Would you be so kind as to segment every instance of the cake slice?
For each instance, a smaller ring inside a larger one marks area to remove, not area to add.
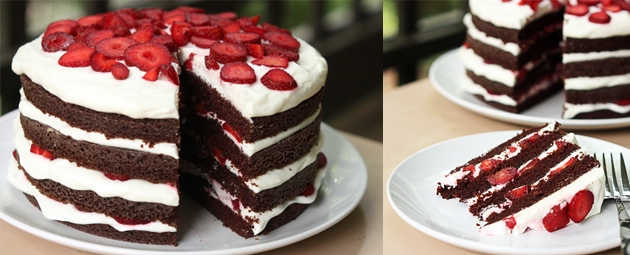
[[[469,211],[487,224],[479,230],[486,235],[517,234],[525,232],[528,228],[543,231],[551,232],[563,228],[570,223],[578,223],[591,216],[599,213],[603,199],[604,172],[595,158],[586,154],[578,145],[573,134],[559,131],[559,123],[528,129],[484,154],[456,168],[438,182],[437,194],[446,199],[456,198],[469,206]]]

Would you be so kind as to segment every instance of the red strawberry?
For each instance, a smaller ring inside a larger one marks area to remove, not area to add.
[[[238,32],[241,30],[241,26],[239,22],[232,22],[222,26],[221,27],[226,35],[228,33]]]
[[[78,27],[76,33],[77,38],[74,39],[77,41],[79,41],[78,37],[83,36],[83,37],[87,36],[87,34],[101,30],[102,28],[100,24],[93,24],[91,25]]]
[[[630,99],[621,99],[617,101],[616,104],[617,104],[621,106],[625,106],[630,105]]]
[[[210,15],[210,25],[214,26],[221,27],[221,28],[232,23],[234,21],[217,17],[212,15]]]
[[[251,21],[253,25],[255,25],[259,23],[261,17],[260,15],[256,15],[254,16],[253,16],[249,18]]]
[[[112,180],[125,181],[129,180],[130,178],[126,176],[113,174],[107,173],[103,174],[108,178]]]
[[[299,59],[299,54],[295,52],[289,51],[277,46],[269,44],[262,44],[265,56],[270,55],[278,55],[282,56],[286,58],[290,61],[298,61]]]
[[[515,177],[517,173],[517,169],[513,167],[507,167],[487,177],[487,181],[492,185],[498,185],[506,183],[510,181]]]
[[[483,161],[482,162],[480,165],[480,170],[483,171],[489,171],[491,170],[498,165],[501,161],[497,159],[487,159]]]
[[[106,29],[102,30],[101,30],[88,34],[86,38],[85,39],[85,44],[89,47],[93,47],[99,42],[104,39],[111,38],[115,35],[113,31]]]
[[[248,54],[257,59],[260,59],[264,57],[264,51],[261,44],[249,44],[248,47]]]
[[[560,203],[552,208],[548,214],[543,218],[543,226],[548,232],[552,232],[565,227],[569,222],[568,210],[568,206],[564,206],[563,209]]]
[[[74,42],[74,38],[72,35],[62,32],[55,32],[43,38],[41,42],[41,45],[44,51],[49,52],[56,52],[62,50],[66,50]]]
[[[183,12],[190,13],[203,13],[205,12],[204,9],[193,7],[185,6],[181,6],[176,9],[176,10],[185,11]]]
[[[149,42],[163,45],[164,46],[171,52],[176,52],[178,49],[178,47],[176,43],[173,38],[169,35],[160,35],[153,37]]]
[[[119,223],[125,225],[142,225],[147,224],[151,222],[150,220],[144,220],[146,219],[140,220],[136,219],[132,219],[120,217],[114,217],[115,220]]]
[[[142,78],[146,80],[152,81],[156,81],[158,79],[160,71],[160,67],[156,67],[152,69],[146,72],[146,73]]]
[[[172,65],[168,64],[163,64],[158,68],[160,68],[160,72],[166,76],[169,81],[176,85],[180,85],[179,77],[176,70],[175,69]]]
[[[579,5],[580,4],[583,4],[588,6],[592,6],[596,5],[600,3],[600,0],[578,0]]]
[[[194,56],[197,54],[193,53],[191,53],[190,52],[189,57],[184,63],[184,68],[187,70],[193,70],[192,62],[194,58]]]
[[[101,25],[104,15],[104,14],[100,13],[102,14],[98,14],[84,17],[77,20],[77,23],[81,26],[87,26],[95,24]]]
[[[190,42],[197,46],[201,48],[205,48],[207,49],[211,48],[212,45],[218,41],[216,40],[214,40],[200,37],[196,36],[193,36],[190,38]]]
[[[129,66],[136,66],[141,70],[146,72],[154,68],[163,64],[170,65],[171,57],[169,50],[163,45],[149,42],[150,43],[145,43],[131,46],[125,51],[124,56],[125,63]]]
[[[122,26],[126,26],[129,28],[133,26],[134,22],[134,18],[130,15],[126,13],[118,12],[115,13],[123,20],[124,20],[125,24],[116,24]]]
[[[610,22],[611,18],[610,16],[603,11],[601,12],[594,13],[589,16],[589,21],[600,24],[606,24]]]
[[[187,45],[190,40],[191,35],[192,37],[192,26],[190,26],[190,24],[183,22],[178,21],[174,21],[174,22],[171,28],[171,34],[176,43],[180,46],[182,46]]]
[[[558,147],[558,149],[564,148],[562,147],[566,146],[567,142],[561,141],[562,140],[557,140],[555,142],[554,140],[554,144]]]
[[[615,4],[619,5],[622,10],[630,11],[630,4],[624,1],[615,1]]]
[[[469,165],[467,166],[462,168],[462,171],[466,171],[473,172],[475,171],[475,166],[473,165]]]
[[[510,153],[513,153],[518,150],[518,148],[513,146],[511,146],[507,149],[509,149]]]
[[[61,24],[51,27],[49,26],[46,31],[45,30],[44,37],[57,32],[61,32],[69,34],[72,34],[73,32],[71,25]]]
[[[214,59],[209,56],[205,56],[204,59],[206,68],[209,70],[211,69],[213,70],[217,70],[219,69],[219,65],[218,64]]]
[[[192,26],[203,26],[209,24],[209,16],[203,13],[189,13],[187,22],[188,21]]]
[[[284,29],[278,27],[268,23],[263,23],[261,26],[261,27],[269,32],[275,32],[282,33],[286,34],[291,35],[291,31]]]
[[[94,46],[95,50],[102,53],[106,56],[110,58],[119,59],[124,59],[124,55],[126,50],[131,46],[139,44],[137,42],[129,38],[125,37],[115,37],[113,38],[108,38],[101,41]]]
[[[98,51],[94,51],[91,56],[90,59],[90,65],[93,70],[99,72],[110,72],[112,65],[118,63],[117,61],[112,59],[108,59],[104,54]]]
[[[69,51],[62,55],[58,61],[59,65],[67,67],[86,67],[90,65],[90,58],[95,49],[88,47],[82,47],[71,51]]]
[[[323,152],[319,152],[318,155],[318,159],[317,157],[318,163],[318,168],[324,168],[327,164],[327,159]]]
[[[69,51],[84,47],[88,47],[83,43],[78,42],[74,42],[72,43],[68,46],[66,50]]]
[[[128,67],[121,63],[116,62],[118,63],[113,64],[110,69],[115,79],[119,80],[123,80],[127,78],[128,78],[129,72],[129,71]]]
[[[253,69],[247,63],[239,62],[231,62],[226,64],[221,68],[220,75],[221,79],[227,82],[238,84],[253,84],[256,80],[256,75]]]
[[[237,44],[241,44],[245,45],[250,44],[260,44],[261,39],[259,35],[255,33],[235,32],[237,33],[229,33],[225,34],[225,36],[224,40],[231,43]]]
[[[187,20],[187,14],[183,12],[181,12],[171,13],[176,11],[178,10],[173,10],[173,11],[165,13],[163,18],[164,24],[170,25],[177,21],[178,22],[186,22]]]
[[[308,184],[302,192],[301,194],[302,196],[306,196],[307,197],[312,195],[312,193],[313,195],[315,190],[313,184]]]
[[[141,28],[128,37],[139,43],[143,43],[148,42],[153,38],[154,34],[154,28],[152,25],[148,25]]]
[[[198,27],[194,27],[192,28],[193,32],[193,36],[197,36],[201,37],[215,40],[219,40],[223,39],[224,34],[222,29],[220,27],[214,26],[202,26]]]
[[[526,148],[527,147],[534,142],[539,138],[541,137],[540,135],[536,133],[526,139],[521,141],[519,144],[520,144],[522,148]]]
[[[517,188],[510,191],[505,194],[505,197],[510,200],[513,201],[529,193],[530,189],[530,186],[527,185]]]
[[[587,14],[589,12],[588,7],[587,5],[581,4],[576,4],[578,5],[570,6],[572,5],[567,5],[565,10],[567,14],[569,14],[577,16],[583,16]]]
[[[581,190],[576,193],[572,199],[568,206],[568,216],[573,222],[578,223],[582,222],[591,210],[594,200],[594,196],[592,192],[588,190]]]
[[[262,65],[270,67],[276,67],[287,68],[288,66],[288,61],[285,57],[273,55],[269,56],[265,56],[265,57],[261,59],[257,59],[253,61],[252,60],[252,64],[257,65]]]
[[[231,199],[232,206],[233,210],[238,211],[236,212],[240,212],[240,201],[237,199]]]
[[[126,20],[117,13],[113,12],[107,12],[104,16],[102,22],[102,26],[105,30],[113,26],[118,25],[126,27],[129,27],[133,24],[128,24]]]
[[[242,141],[242,137],[226,122],[225,121],[222,125],[223,130],[228,133],[232,135],[238,143],[241,143]]]
[[[292,90],[297,88],[297,83],[293,77],[285,71],[280,69],[272,69],[265,74],[261,78],[261,83],[266,87],[272,90],[285,91]]]
[[[555,169],[551,170],[551,172],[549,173],[553,174],[561,171],[567,167],[573,164],[578,161],[576,157],[571,157],[565,164]]]
[[[603,6],[607,6],[612,4],[613,0],[600,0],[600,2],[601,2]]]
[[[146,8],[148,9],[143,9],[140,11],[143,17],[150,19],[155,22],[160,21],[162,20],[163,14],[163,10],[159,8]]]
[[[134,19],[139,19],[143,18],[143,16],[140,11],[137,10],[132,8],[125,8],[117,11],[116,12],[116,13],[121,14],[125,14],[132,17]]]
[[[513,215],[508,217],[507,217],[503,219],[503,220],[508,228],[511,229],[513,229],[516,225],[517,223]]]
[[[215,43],[211,46],[210,55],[218,62],[224,64],[232,62],[242,62],[246,61],[247,57],[247,52],[242,46],[235,44],[228,43],[224,43],[218,42],[220,43]]]
[[[56,157],[52,155],[52,153],[46,150],[45,150],[38,146],[34,144],[31,144],[30,152],[36,154],[40,155],[50,160],[54,160]]]
[[[249,26],[253,25],[252,21],[247,17],[242,17],[238,19],[237,18],[237,22],[239,22],[242,28],[244,26]]]
[[[603,6],[602,9],[608,11],[615,12],[619,12],[621,9],[622,8],[618,5],[614,5],[613,3],[613,5]]]
[[[129,36],[131,33],[129,28],[125,26],[119,25],[114,25],[109,28],[110,31],[111,29],[114,33],[115,37],[122,37]]]
[[[539,158],[535,158],[535,159],[529,162],[526,166],[519,170],[519,175],[521,175],[532,169],[540,160]]]
[[[262,37],[267,33],[267,30],[264,29],[260,27],[252,25],[248,25],[250,26],[244,26],[242,27],[243,31],[251,33],[255,33]]]
[[[215,17],[221,18],[223,19],[234,20],[239,16],[236,13],[232,12],[221,12],[223,13],[216,14]]]
[[[264,34],[264,38],[274,45],[278,46],[285,49],[295,52],[297,52],[298,51],[300,47],[300,43],[294,38],[290,35],[282,33],[272,32]]]
[[[18,159],[18,155],[17,150],[13,150],[12,154],[15,159],[17,160]]]
[[[215,147],[212,147],[211,149],[215,157],[219,162],[222,166],[225,166],[226,160],[226,158],[222,155],[220,150]]]

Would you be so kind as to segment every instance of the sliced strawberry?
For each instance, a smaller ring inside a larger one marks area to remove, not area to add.
[[[154,34],[154,27],[152,25],[146,26],[145,26],[135,32],[128,37],[139,43],[143,43],[148,42],[153,38]]]
[[[74,38],[72,35],[62,32],[56,32],[44,37],[41,42],[41,45],[44,51],[49,52],[56,52],[62,50],[66,50],[74,42]]]
[[[243,31],[250,33],[255,33],[262,37],[267,33],[267,30],[264,29],[260,27],[252,25],[248,25],[250,26],[244,26],[242,27]]]
[[[224,34],[222,29],[220,27],[214,26],[202,26],[198,27],[194,27],[192,28],[193,32],[193,36],[197,36],[201,37],[215,40],[219,40],[223,39]]]
[[[260,44],[261,40],[260,36],[255,33],[238,32],[234,33],[229,33],[225,34],[225,36],[224,40],[231,43],[247,45],[248,44]]]
[[[238,19],[237,18],[237,22],[239,22],[242,28],[244,26],[249,26],[254,25],[251,20],[247,17],[242,17]]]
[[[588,6],[592,6],[596,5],[600,3],[600,0],[578,0],[579,5],[580,4],[583,4]]]
[[[158,8],[146,8],[148,9],[143,9],[140,11],[143,17],[150,19],[155,22],[161,21],[163,16],[164,11],[162,9]]]
[[[215,147],[211,147],[213,148],[211,149],[215,158],[217,159],[222,166],[225,166],[226,160],[226,158],[222,155],[220,150]]]
[[[106,29],[102,30],[101,30],[88,34],[86,38],[85,39],[85,44],[90,47],[94,47],[97,43],[104,39],[111,38],[115,35],[113,31]]]
[[[111,66],[111,71],[115,79],[119,80],[123,80],[127,78],[128,78],[129,72],[129,71],[128,67],[121,63],[119,63],[117,62]]]
[[[144,76],[142,78],[149,81],[155,81],[158,79],[160,71],[160,67],[156,67],[146,72]]]
[[[84,17],[77,20],[77,23],[81,26],[87,26],[95,24],[101,25],[104,15],[104,14],[100,13],[102,14],[97,14]]]
[[[265,56],[270,55],[278,55],[282,56],[286,58],[290,61],[298,61],[299,59],[299,54],[295,52],[289,51],[277,46],[269,44],[262,44]]]
[[[60,25],[53,26],[49,26],[46,30],[43,36],[46,37],[51,34],[58,32],[61,32],[69,34],[74,34],[72,33],[76,31],[73,31],[71,26],[70,25],[62,24],[58,24]]]
[[[601,12],[594,13],[589,16],[589,21],[599,24],[606,24],[610,22],[611,18],[607,13],[603,11]]]
[[[240,211],[240,201],[237,199],[231,199],[232,206],[233,210],[237,212],[238,214]]]
[[[579,223],[583,221],[591,210],[592,206],[594,202],[594,196],[592,192],[588,190],[581,190],[576,193],[572,199],[568,206],[568,215],[571,220],[576,223]]]
[[[327,164],[327,159],[323,152],[319,152],[318,155],[317,159],[318,161],[318,168],[324,168]]]
[[[603,0],[599,1],[601,2],[603,6],[607,6],[612,4],[613,0]]]
[[[539,138],[541,137],[540,135],[536,133],[526,139],[523,140],[519,143],[522,148],[526,148],[527,147],[534,142]]]
[[[467,166],[462,168],[462,171],[466,171],[473,172],[475,171],[475,166],[473,165],[469,165]]]
[[[554,141],[554,143],[558,149],[560,149],[564,147],[565,145],[566,147],[567,142],[559,140],[555,140],[557,141]]]
[[[552,232],[564,228],[569,222],[568,210],[568,206],[562,207],[562,204],[558,204],[552,208],[548,214],[543,218],[543,226],[548,232]]]
[[[211,47],[210,53],[213,59],[220,63],[224,64],[232,62],[242,62],[246,61],[247,57],[247,52],[242,46],[235,44],[228,43],[224,43],[218,42],[220,43],[214,43]]]
[[[261,78],[261,83],[266,87],[272,90],[285,91],[292,90],[297,88],[297,83],[293,77],[285,71],[280,69],[272,69],[265,74]]]
[[[166,47],[171,52],[176,52],[178,49],[178,47],[176,43],[173,38],[169,35],[159,35],[154,37],[148,42],[160,44]]]
[[[228,33],[238,32],[241,30],[241,26],[239,22],[232,22],[222,26],[221,27],[226,35]]]
[[[235,21],[227,19],[220,18],[212,15],[208,15],[210,16],[210,25],[219,27],[223,27]]]
[[[586,15],[589,11],[589,9],[587,5],[581,4],[576,4],[578,5],[570,6],[572,5],[567,5],[565,10],[567,14],[569,14],[577,16],[582,16]]]
[[[95,50],[102,53],[109,58],[120,59],[124,59],[124,55],[126,50],[131,46],[139,44],[137,42],[129,38],[125,37],[116,37],[104,39],[98,43],[94,46]]]
[[[12,154],[13,156],[16,160],[19,159],[18,156],[17,150],[13,150]]]
[[[489,171],[496,167],[500,162],[501,164],[501,160],[495,159],[485,159],[487,160],[483,160],[480,165],[480,170],[483,171]]]
[[[205,56],[204,59],[205,65],[208,70],[212,69],[213,70],[218,70],[219,68],[219,66],[217,62],[210,56]]]
[[[282,33],[273,32],[269,32],[264,35],[264,38],[271,43],[282,48],[295,52],[297,52],[298,51],[300,47],[300,43],[294,38],[290,35]]]
[[[194,56],[197,54],[193,53],[191,53],[190,52],[189,57],[184,63],[184,68],[187,70],[193,70],[193,67],[192,62],[194,58]]]
[[[171,34],[176,43],[180,46],[184,46],[185,45],[189,42],[192,35],[192,27],[190,24],[183,22],[178,21],[174,21],[172,26],[171,29]]]
[[[239,16],[236,13],[232,12],[224,12],[214,15],[219,18],[231,20],[237,20],[235,19]]]
[[[540,160],[539,158],[536,158],[534,159],[524,167],[519,170],[519,175],[521,175],[532,169]]]
[[[291,35],[291,31],[284,29],[278,27],[268,23],[262,23],[261,27],[269,32],[275,32],[282,33],[286,34]]]
[[[487,177],[487,181],[493,186],[502,184],[506,183],[510,181],[515,177],[517,173],[517,169],[513,167],[507,167]]]
[[[314,195],[315,188],[314,190],[314,185],[309,183],[302,192],[301,194],[302,196],[306,196],[307,197],[312,195],[313,193]]]
[[[107,12],[104,16],[102,22],[102,26],[105,30],[113,26],[118,25],[130,28],[132,24],[128,24],[126,20],[117,13],[113,12]]]
[[[155,67],[165,64],[170,65],[171,57],[169,50],[163,45],[149,42],[149,43],[138,44],[131,46],[125,51],[124,56],[125,63],[129,66],[134,66],[138,67],[141,71],[148,71]]]
[[[509,153],[513,153],[517,151],[519,149],[517,147],[511,146],[507,149],[511,152]]]
[[[515,189],[511,190],[505,194],[505,197],[510,200],[513,201],[514,201],[519,198],[520,198],[529,193],[530,189],[530,187],[529,185],[525,185]]]
[[[630,11],[630,3],[628,3],[625,1],[615,1],[615,4],[619,5],[622,10]]]
[[[90,65],[93,70],[99,72],[110,72],[111,68],[114,64],[118,63],[116,60],[110,59],[102,53],[98,51],[94,51],[91,56],[90,59]]]
[[[172,65],[168,64],[163,64],[159,66],[160,70],[160,72],[166,76],[168,80],[172,82],[174,84],[179,86],[180,84],[179,77],[176,70],[175,69]]]
[[[62,55],[58,61],[59,65],[67,67],[86,67],[90,65],[90,58],[95,49],[88,47],[81,47],[83,48],[78,48],[72,51],[69,51]]]
[[[100,24],[93,24],[86,26],[82,26],[78,28],[77,27],[76,36],[78,37],[84,34],[83,36],[87,36],[87,34],[97,31],[101,30],[102,28]],[[80,40],[76,39],[74,39],[78,41]]]
[[[122,37],[129,36],[131,33],[130,29],[128,27],[120,25],[114,25],[109,28],[110,31],[111,29],[114,33],[115,37]]]
[[[568,161],[561,166],[555,169],[553,169],[549,172],[552,174],[558,173],[559,172],[578,161],[576,157],[571,157]]]
[[[238,143],[241,143],[242,141],[242,137],[226,122],[225,121],[222,125],[223,130],[228,133],[232,135]]]
[[[181,10],[176,9],[165,13],[163,14],[163,18],[164,24],[170,25],[174,23],[175,21],[182,22],[186,22],[187,20],[187,13]]]
[[[209,16],[203,13],[189,13],[187,22],[188,21],[192,26],[201,26],[208,25],[209,23]]]
[[[602,9],[604,10],[614,12],[618,12],[622,9],[621,8],[619,5],[611,4],[613,5],[603,6]]]
[[[249,44],[248,47],[248,54],[257,59],[260,59],[264,57],[264,51],[261,44]]]
[[[78,42],[74,42],[72,43],[68,46],[66,50],[69,51],[71,51],[79,48],[86,47],[88,47],[83,43]]]
[[[103,174],[108,178],[112,180],[125,181],[129,180],[130,178],[127,176],[113,174],[107,173]]]
[[[220,75],[221,79],[227,82],[238,84],[253,84],[256,80],[256,75],[254,71],[251,66],[246,63],[240,62],[231,62],[226,64],[221,68]]]
[[[257,15],[253,16],[249,18],[253,25],[257,25],[259,22],[261,17],[260,15]]]
[[[201,48],[209,49],[214,43],[218,42],[217,40],[209,39],[196,36],[192,36],[190,39],[190,42],[197,46]]]
[[[125,14],[132,17],[134,20],[143,18],[143,16],[140,11],[137,10],[132,8],[124,8],[117,11],[115,12],[119,14]]]
[[[630,105],[630,99],[621,99],[617,101],[616,104],[617,104],[621,106],[625,106]]]
[[[115,220],[119,223],[125,225],[142,225],[147,224],[151,222],[150,220],[144,220],[132,219],[120,217],[114,217]]]
[[[38,146],[34,144],[31,144],[30,152],[35,154],[40,155],[50,160],[54,160],[56,157],[52,155],[53,154],[49,151],[45,150]]]
[[[287,68],[289,63],[287,59],[284,57],[275,55],[271,55],[269,56],[265,56],[265,57],[261,59],[257,59],[253,61],[252,60],[252,64],[257,65],[262,65],[270,67],[274,67]]]
[[[503,220],[508,228],[511,229],[513,229],[517,224],[517,223],[513,215],[508,217],[507,217],[503,219]]]
[[[204,9],[193,7],[185,6],[181,6],[176,9],[176,10],[185,11],[183,12],[190,13],[203,13],[205,12]]]

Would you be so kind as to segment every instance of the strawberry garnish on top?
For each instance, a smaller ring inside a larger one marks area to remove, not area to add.
[[[240,32],[237,32],[233,33],[229,33],[225,34],[225,36],[224,40],[231,43],[238,44],[246,45],[249,44],[260,44],[261,40],[259,35],[255,33]]]
[[[176,43],[180,46],[183,46],[187,44],[190,40],[190,38],[193,34],[192,27],[190,24],[183,22],[178,21],[174,21],[172,26],[171,29],[171,34]]]
[[[217,62],[210,56],[205,56],[204,59],[205,65],[208,70],[212,69],[213,70],[218,70],[219,68],[219,66]]]
[[[58,62],[61,66],[70,67],[86,67],[90,65],[90,58],[95,49],[86,46],[84,47],[80,47],[67,52],[61,56]]]
[[[268,44],[262,44],[265,56],[270,55],[278,55],[282,56],[286,58],[290,61],[298,61],[299,59],[299,54],[295,52],[290,51],[274,45]]]
[[[246,63],[240,62],[231,62],[226,64],[221,68],[220,75],[221,79],[227,82],[238,84],[253,84],[256,80],[256,75],[254,71],[251,66]]]
[[[267,33],[267,30],[258,26],[252,25],[248,25],[246,26],[242,26],[243,31],[251,33],[255,33],[262,37]]]
[[[247,57],[247,52],[242,46],[235,44],[217,42],[219,43],[214,43],[211,47],[210,52],[210,56],[218,62],[224,64],[232,62],[242,62],[246,61]]]
[[[200,26],[196,27],[191,28],[193,32],[193,36],[198,36],[204,38],[216,40],[220,40],[222,39],[224,35],[223,31],[220,27],[214,26]]]
[[[189,13],[187,22],[194,26],[199,26],[208,25],[209,23],[209,17],[207,14],[201,13]]]
[[[127,49],[131,46],[138,44],[137,42],[129,38],[125,37],[116,37],[104,39],[95,45],[95,50],[102,53],[109,58],[118,59],[124,59],[124,54]]]
[[[610,22],[611,18],[605,11],[600,11],[602,12],[597,12],[590,15],[589,17],[589,21],[594,23],[601,24],[606,24]]]
[[[169,35],[159,35],[154,37],[148,42],[160,44],[164,46],[169,49],[170,52],[176,52],[178,49],[178,47],[176,43],[173,38]]]
[[[265,39],[274,45],[278,46],[284,49],[291,51],[296,52],[299,50],[300,44],[297,40],[290,35],[282,33],[274,32],[269,32],[271,33],[266,33],[264,36]]]
[[[569,14],[577,16],[582,16],[586,15],[589,11],[588,6],[583,4],[578,4],[573,6],[569,5],[565,7],[567,8],[565,10],[567,14]]]
[[[288,91],[297,88],[297,83],[293,77],[285,71],[280,69],[272,69],[265,74],[261,78],[261,83],[266,87],[272,90],[284,91]]]
[[[76,30],[79,26],[79,25],[76,21],[68,19],[69,20],[62,20],[51,23],[47,28],[44,34],[44,38],[50,34],[57,32],[63,32],[71,35],[75,35],[76,34]]]
[[[129,70],[127,66],[121,63],[116,62],[116,63],[111,66],[111,72],[115,79],[119,80],[123,80],[127,78],[129,74]]]
[[[74,37],[71,35],[64,32],[56,32],[44,37],[41,42],[42,47],[44,51],[49,52],[56,52],[62,50],[66,50],[74,41]]]
[[[133,34],[129,35],[129,38],[139,43],[143,43],[148,42],[154,37],[154,26],[149,24],[150,25],[145,25],[141,28],[134,32]]]
[[[159,66],[160,70],[160,72],[164,74],[170,82],[171,82],[176,85],[178,85],[180,84],[179,77],[176,70],[174,69],[176,68],[169,64],[163,64]]]
[[[230,22],[232,23],[228,23],[220,27],[223,29],[223,30],[225,34],[229,33],[238,32],[241,30],[241,24],[238,22]]]
[[[284,57],[275,55],[271,55],[269,56],[265,56],[261,59],[257,59],[252,61],[252,64],[257,65],[261,65],[270,67],[274,67],[287,68],[288,66],[288,60]]]
[[[261,26],[261,27],[269,32],[275,32],[282,33],[286,34],[291,35],[291,31],[277,27],[277,26],[267,23],[263,23]]]
[[[257,59],[260,59],[264,57],[264,51],[261,44],[249,44],[248,47],[248,54]]]
[[[91,33],[86,36],[85,40],[85,44],[90,47],[94,47],[97,43],[104,39],[110,38],[114,37],[115,33],[111,30],[107,29],[103,29],[103,30],[96,31]]]
[[[102,25],[103,29],[107,29],[113,26],[118,25],[129,28],[133,24],[128,24],[126,20],[118,13],[114,12],[108,12],[103,16]]]
[[[94,51],[96,52],[93,52],[90,58],[90,65],[94,71],[101,72],[109,72],[114,64],[118,63],[117,61],[109,58],[102,53],[98,51]]]
[[[170,65],[171,57],[170,52],[164,45],[148,42],[150,43],[145,43],[131,46],[125,51],[124,56],[125,63],[129,66],[134,66],[138,67],[141,71],[148,71],[154,68],[163,64],[167,64]]]
[[[100,13],[102,14],[97,14],[84,17],[77,20],[77,23],[81,26],[87,26],[95,24],[101,25],[104,15],[104,14]]]
[[[195,45],[201,48],[209,49],[215,43],[219,41],[211,39],[195,36],[194,35],[190,38],[190,42]]]

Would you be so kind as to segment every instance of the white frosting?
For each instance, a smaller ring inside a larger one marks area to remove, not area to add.
[[[585,104],[575,104],[565,103],[564,106],[563,118],[568,119],[572,118],[581,113],[587,112],[591,112],[599,110],[608,110],[623,114],[630,112],[630,105],[623,106],[613,103],[607,103]]]
[[[261,191],[279,186],[303,170],[307,166],[315,161],[324,144],[324,136],[322,132],[320,132],[318,140],[307,154],[295,161],[281,168],[271,170],[260,176],[245,181],[246,186],[255,193],[259,193]],[[239,169],[234,166],[229,159],[227,159],[225,165],[234,175],[242,176]]]
[[[179,195],[176,187],[166,184],[156,184],[140,179],[132,179],[125,181],[112,180],[106,177],[102,172],[78,166],[76,163],[60,158],[50,160],[39,155],[31,153],[30,149],[32,142],[24,137],[24,133],[18,117],[14,123],[14,133],[16,148],[20,157],[20,163],[30,176],[36,179],[48,179],[59,183],[69,188],[76,190],[89,190],[93,191],[102,197],[120,197],[127,200],[138,202],[148,202],[159,203],[171,206],[175,206],[179,205]]]
[[[177,145],[173,143],[157,143],[152,146],[145,142],[139,139],[108,138],[104,135],[97,132],[88,132],[81,129],[72,127],[64,121],[54,116],[45,113],[38,109],[29,101],[24,97],[22,89],[20,91],[22,97],[19,106],[20,114],[47,125],[64,135],[72,137],[74,140],[85,141],[101,145],[147,152],[157,154],[163,154],[177,159],[179,158]]]
[[[489,64],[485,62],[483,58],[477,55],[473,50],[469,48],[461,47],[458,53],[458,57],[459,59],[466,69],[471,70],[475,75],[479,76],[483,76],[489,80],[497,82],[505,85],[509,87],[514,87],[516,80],[516,74],[512,71],[495,64]]]
[[[630,73],[626,73],[628,74],[617,75],[598,77],[584,77],[566,78],[564,81],[566,90],[590,90],[600,88],[617,86],[622,85],[626,85],[630,83]]]
[[[512,98],[504,94],[496,95],[488,93],[486,89],[479,85],[474,83],[467,75],[463,75],[461,82],[462,89],[467,92],[473,94],[477,95],[481,95],[486,101],[490,101],[499,103],[505,105],[511,106],[515,106],[519,103],[523,102],[542,91],[549,89],[560,77],[557,73],[550,79],[545,79],[538,83],[534,85],[524,94],[520,96],[518,102]]]
[[[239,210],[234,210],[232,200],[236,200],[237,198],[233,196],[222,188],[219,182],[213,180],[211,194],[214,198],[218,199],[225,205],[241,216],[244,220],[253,219],[257,219],[258,221],[252,223],[253,227],[252,230],[255,236],[263,231],[269,221],[274,217],[281,214],[287,207],[294,203],[303,204],[312,204],[315,200],[322,180],[326,173],[326,169],[324,168],[319,170],[313,183],[315,192],[311,195],[307,197],[305,196],[297,196],[290,200],[288,200],[272,209],[262,212],[256,212],[248,207],[244,207],[242,203],[239,203]]]
[[[278,91],[269,89],[260,82],[261,77],[273,68],[250,64],[254,57],[248,56],[247,62],[254,69],[257,79],[254,84],[234,84],[220,80],[220,70],[208,70],[205,65],[204,56],[209,55],[209,50],[200,48],[190,43],[181,48],[178,54],[181,64],[189,58],[190,53],[196,54],[192,62],[193,68],[193,73],[200,77],[220,94],[224,98],[230,101],[235,108],[246,118],[268,116],[294,108],[298,104],[314,95],[324,86],[328,68],[325,60],[318,51],[303,40],[297,39],[301,45],[299,51],[300,59],[296,62],[290,61],[288,67],[284,70],[296,80],[298,87],[290,91]],[[222,68],[224,64],[218,64]]]
[[[611,58],[621,58],[630,57],[630,50],[623,49],[625,50],[609,51],[594,52],[582,53],[573,53],[563,54],[563,63],[581,62],[584,61],[597,60]]]
[[[518,30],[522,28],[530,22],[552,11],[553,7],[550,1],[544,1],[540,2],[536,11],[535,11],[528,5],[519,5],[519,1],[515,0],[507,2],[503,2],[495,0],[469,0],[470,11],[482,20],[491,23],[495,26]]]
[[[600,7],[592,6],[588,8],[590,12],[583,16],[578,16],[564,13],[564,19],[563,34],[565,38],[584,38],[588,39],[603,38],[608,38],[614,36],[621,36],[630,35],[630,12],[624,10],[614,13],[616,12],[605,11],[611,18],[610,22],[605,24],[594,23],[589,21],[589,16],[593,13],[602,11]]]
[[[170,82],[162,74],[157,81],[148,81],[141,78],[146,73],[135,67],[129,67],[129,77],[124,80],[116,80],[110,72],[103,73],[93,71],[91,67],[82,67],[72,68],[59,65],[58,60],[66,51],[60,51],[52,53],[44,52],[41,46],[42,35],[31,42],[20,47],[13,59],[12,66],[13,71],[18,75],[25,74],[34,82],[40,84],[49,92],[66,102],[82,106],[96,111],[121,114],[133,118],[148,118],[155,119],[178,118],[178,95],[179,87]]]
[[[518,44],[510,42],[504,43],[501,39],[487,36],[485,33],[477,29],[472,21],[472,15],[468,12],[464,17],[463,21],[467,28],[468,33],[472,38],[477,40],[485,44],[490,45],[502,50],[510,53],[516,56],[521,53],[521,49]],[[473,2],[471,1],[471,7]]]
[[[99,213],[89,212],[84,212],[77,209],[74,205],[61,203],[49,198],[38,191],[37,188],[30,183],[22,171],[18,169],[17,161],[11,156],[8,172],[8,181],[17,189],[36,198],[44,217],[51,220],[55,220],[69,222],[82,225],[89,224],[107,224],[119,231],[127,231],[134,230],[154,232],[176,232],[176,228],[158,221],[145,224],[133,225],[127,225],[118,223],[114,218]]]

